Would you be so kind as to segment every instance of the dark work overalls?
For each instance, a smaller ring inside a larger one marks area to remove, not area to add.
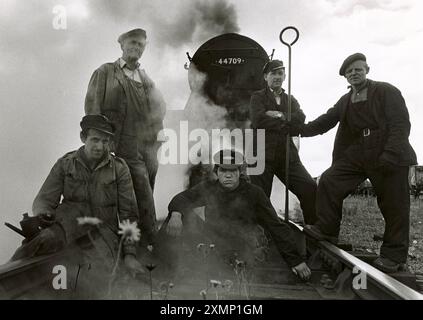
[[[376,192],[378,204],[386,223],[384,237],[380,252],[381,255],[398,263],[405,263],[407,258],[409,239],[409,216],[410,204],[408,178],[408,166],[397,166],[392,172],[384,173],[378,166],[378,158],[383,150],[386,138],[382,133],[367,100],[353,103],[350,100],[345,117],[350,131],[355,138],[354,142],[347,148],[343,157],[335,161],[329,169],[323,173],[318,185],[317,198],[317,212],[318,220],[317,224],[323,233],[333,236],[339,235],[343,201],[360,183],[369,178]]]
[[[149,127],[148,117],[150,105],[148,100],[146,84],[138,82],[129,78],[120,70],[122,75],[125,93],[126,105],[126,113],[123,124],[116,155],[123,158],[129,167],[132,179],[140,217],[141,225],[141,230],[148,242],[152,242],[153,235],[156,228],[156,218],[153,194],[155,179],[158,168],[157,152],[159,145],[155,138],[150,138],[147,131]]]

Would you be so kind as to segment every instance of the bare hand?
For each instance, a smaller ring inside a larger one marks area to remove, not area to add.
[[[126,255],[124,258],[124,264],[133,277],[138,273],[144,274],[145,272],[144,268],[142,266],[138,260],[132,255]]]
[[[310,269],[305,262],[303,262],[292,268],[293,273],[301,279],[303,280],[307,280],[309,279],[311,275],[311,271]]]
[[[270,111],[266,111],[265,113],[266,115],[271,117],[277,119],[285,120],[285,117],[283,113],[279,111],[271,110]]]
[[[178,212],[175,211],[171,213],[171,217],[168,223],[166,230],[167,234],[171,236],[178,236],[181,234],[183,225],[181,217],[182,217],[182,213]]]

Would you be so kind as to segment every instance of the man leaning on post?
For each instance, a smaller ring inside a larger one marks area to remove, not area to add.
[[[378,204],[385,221],[385,230],[379,258],[374,262],[375,266],[385,272],[397,272],[407,259],[409,242],[410,200],[408,178],[409,166],[417,163],[416,155],[408,140],[410,132],[409,114],[402,93],[391,84],[367,79],[369,68],[364,53],[355,53],[346,58],[338,73],[348,81],[350,90],[339,99],[337,103],[324,114],[305,125],[291,124],[291,134],[300,134],[304,137],[310,137],[327,132],[339,123],[333,150],[333,161],[331,167],[322,174],[317,191],[317,222],[313,225],[305,227],[305,232],[317,238],[337,242],[342,214],[342,202],[364,179],[369,178],[376,192]]]
[[[286,136],[288,132],[287,122],[288,102],[288,96],[282,87],[283,82],[286,76],[285,69],[282,61],[278,60],[272,60],[267,63],[263,69],[264,80],[266,81],[266,88],[252,94],[249,108],[252,129],[265,129],[265,152],[257,154],[261,161],[265,162],[265,169],[263,173],[259,175],[251,175],[251,182],[261,187],[264,191],[266,195],[270,198],[274,176],[276,175],[282,183],[285,183],[286,143]],[[290,152],[289,167],[289,190],[295,194],[299,199],[304,218],[305,224],[313,224],[316,219],[315,210],[316,190],[317,188],[316,183],[301,162],[298,151],[291,138],[288,147]],[[305,116],[297,100],[292,96],[292,109],[291,122],[299,124],[304,124]]]

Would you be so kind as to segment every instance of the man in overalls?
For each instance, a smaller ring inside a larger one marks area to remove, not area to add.
[[[130,170],[137,202],[142,233],[148,244],[152,243],[156,225],[156,218],[153,194],[155,179],[158,168],[157,151],[160,144],[157,140],[157,134],[163,127],[163,120],[166,108],[162,96],[144,70],[140,68],[139,60],[143,54],[147,41],[146,32],[142,29],[134,29],[123,34],[118,38],[122,51],[122,57],[112,63],[103,64],[93,74],[90,80],[85,101],[85,114],[102,114],[108,117],[116,127],[113,150],[117,156],[125,160]]]
[[[370,68],[363,53],[356,53],[346,58],[339,71],[340,75],[345,77],[350,85],[350,91],[341,97],[337,103],[324,114],[305,125],[291,126],[291,134],[301,134],[304,138],[327,132],[339,123],[334,145],[332,166],[322,174],[318,185],[317,196],[317,222],[313,225],[305,227],[304,231],[317,238],[336,242],[339,235],[343,201],[360,183],[369,178],[376,193],[379,207],[385,219],[385,231],[379,257],[373,264],[384,272],[395,272],[406,262],[409,243],[409,226],[410,200],[408,178],[409,166],[417,163],[416,155],[409,142],[410,124],[408,111],[403,97],[398,89],[389,83],[373,81],[366,78]]]

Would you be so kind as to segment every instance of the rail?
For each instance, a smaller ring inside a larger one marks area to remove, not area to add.
[[[341,249],[327,241],[316,241],[317,245],[323,250],[334,256],[339,261],[350,269],[356,268],[367,275],[367,279],[371,282],[372,285],[380,290],[388,297],[393,299],[410,300],[423,300],[423,295],[390,276],[384,273],[367,263],[347,252]],[[290,221],[290,224],[296,227],[299,231],[303,232],[303,227],[294,222]],[[358,291],[356,293],[360,295]]]

